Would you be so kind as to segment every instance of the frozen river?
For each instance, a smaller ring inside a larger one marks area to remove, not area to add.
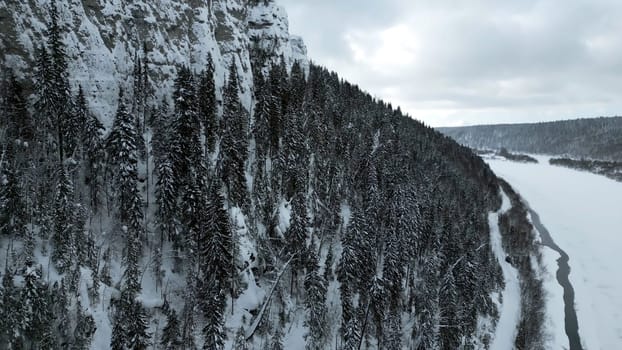
[[[620,258],[622,254],[622,184],[598,175],[548,165],[548,157],[538,155],[539,164],[525,164],[496,159],[486,160],[498,176],[509,182],[539,216],[541,223],[549,232],[556,244],[569,255],[570,281],[575,291],[575,307],[578,319],[579,333],[584,350],[604,349],[622,349],[622,266]],[[568,347],[568,341],[564,329],[564,312],[561,286],[550,282],[545,284],[549,297],[549,331],[552,337],[550,345]],[[560,254],[546,248],[544,253],[548,268],[554,277],[557,267],[556,260]]]

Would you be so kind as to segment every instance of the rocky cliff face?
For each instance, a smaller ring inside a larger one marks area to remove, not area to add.
[[[178,65],[187,65],[198,72],[204,69],[210,52],[216,64],[216,83],[218,88],[223,87],[226,69],[233,60],[238,67],[243,104],[250,109],[253,84],[250,61],[250,50],[256,45],[270,51],[273,61],[282,56],[290,66],[295,60],[307,65],[306,48],[302,40],[289,34],[287,15],[283,8],[271,1],[225,0],[148,0],[143,1],[121,0],[57,0],[68,55],[72,84],[82,86],[88,96],[91,110],[97,114],[107,127],[111,124],[113,114],[116,109],[116,98],[119,87],[117,81],[125,81],[129,89],[135,56],[146,56],[157,97],[170,90]],[[34,57],[35,50],[42,42],[41,38],[49,19],[50,0],[5,0],[0,3],[0,48],[4,53],[4,63],[18,72],[25,70]]]

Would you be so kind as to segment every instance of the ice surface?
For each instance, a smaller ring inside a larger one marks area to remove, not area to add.
[[[622,275],[619,271],[619,262],[617,258],[622,248],[622,184],[601,176],[549,165],[547,156],[536,156],[540,164],[526,164],[493,159],[487,160],[493,170],[512,185],[538,214],[554,240],[571,257],[569,262],[571,269],[570,279],[575,291],[575,301],[579,325],[579,333],[585,348],[592,350],[597,349],[622,349]],[[554,295],[549,300],[548,312],[558,315],[549,315],[549,319],[559,331],[561,318],[558,313],[563,312],[557,300],[560,296]],[[549,293],[559,293],[558,288],[551,288],[550,283],[544,283]],[[552,256],[544,259],[550,264],[556,264]]]

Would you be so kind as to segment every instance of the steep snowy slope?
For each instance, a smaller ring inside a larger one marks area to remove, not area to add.
[[[124,88],[131,88],[131,77],[135,58],[146,56],[152,80],[164,83],[156,87],[156,98],[169,93],[179,65],[186,65],[198,73],[205,68],[209,53],[217,64],[215,78],[217,90],[223,86],[227,68],[233,60],[238,67],[242,104],[250,110],[253,85],[251,70],[250,51],[255,45],[270,51],[273,62],[283,56],[288,66],[298,60],[307,68],[306,48],[301,38],[289,35],[287,15],[283,8],[271,1],[219,0],[165,0],[143,1],[113,0],[57,1],[69,62],[70,81],[74,86],[81,85],[84,89],[93,112],[109,127],[116,107],[119,82],[126,82]],[[0,50],[4,52],[3,59],[8,67],[25,69],[33,61],[35,52],[49,20],[50,0],[8,0],[0,2]]]

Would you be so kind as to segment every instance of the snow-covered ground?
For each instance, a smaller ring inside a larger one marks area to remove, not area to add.
[[[499,227],[499,215],[503,213],[511,208],[510,200],[505,193],[502,192],[503,201],[501,209],[497,212],[489,214],[489,219],[491,247],[498,261],[501,266],[505,283],[505,287],[500,296],[492,299],[500,302],[500,317],[496,328],[494,337],[490,349],[493,350],[500,350],[513,348],[515,338],[520,317],[520,305],[521,301],[520,292],[520,288],[517,269],[505,261],[506,255],[502,245],[502,240]]]
[[[574,288],[580,336],[585,349],[622,349],[622,275],[619,270],[620,263],[618,257],[622,250],[622,184],[598,175],[549,165],[547,156],[536,156],[540,164],[525,164],[496,159],[486,160],[496,174],[510,183],[539,215],[543,225],[547,228],[555,242],[570,256],[570,280]],[[556,344],[565,336],[562,320],[561,287],[549,280],[544,282],[549,294],[549,326]],[[555,260],[557,253],[545,249],[545,261],[553,278],[557,267]]]

